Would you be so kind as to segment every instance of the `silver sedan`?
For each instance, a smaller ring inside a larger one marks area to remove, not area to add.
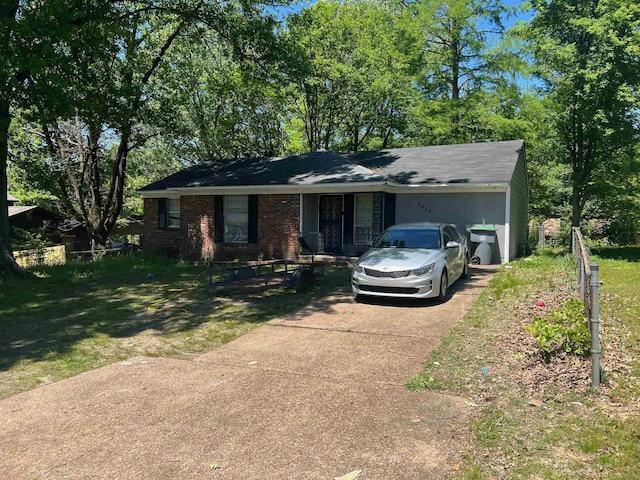
[[[397,224],[387,229],[355,264],[352,273],[352,291],[357,295],[365,295],[410,298],[436,298],[441,301],[446,301],[449,286],[459,278],[468,276],[468,263],[469,255],[466,237],[458,232],[455,226],[448,224],[424,223]]]

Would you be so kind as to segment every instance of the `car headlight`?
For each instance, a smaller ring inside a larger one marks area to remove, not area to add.
[[[434,270],[435,264],[435,263],[416,269],[412,270],[411,273],[416,276],[422,276],[426,275],[430,273]]]
[[[364,270],[364,268],[357,264],[355,264],[353,268],[354,272],[358,273],[362,273]]]

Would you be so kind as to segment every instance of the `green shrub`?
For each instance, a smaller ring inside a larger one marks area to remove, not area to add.
[[[543,257],[552,258],[563,256],[566,252],[566,250],[562,248],[554,247],[546,247],[544,248],[539,248],[535,250],[535,255]]]
[[[570,299],[551,313],[548,317],[536,317],[526,330],[531,333],[539,348],[548,354],[562,351],[579,355],[584,355],[588,353],[591,340],[587,322],[584,317],[584,305],[579,299]]]

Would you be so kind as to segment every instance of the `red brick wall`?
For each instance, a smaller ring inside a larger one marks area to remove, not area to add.
[[[144,234],[141,240],[141,246],[144,250],[152,252],[164,253],[170,256],[176,256],[180,255],[180,248],[179,244],[182,228],[178,229],[158,229],[158,219],[159,199],[153,198],[144,198]]]
[[[296,258],[299,252],[298,243],[300,224],[300,195],[295,194],[291,195],[260,195],[258,201],[258,241],[266,258]]]
[[[258,195],[258,244],[214,244],[214,196],[205,195],[200,196],[190,195],[180,197],[181,224],[179,229],[158,229],[158,199],[144,199],[145,233],[143,240],[143,248],[150,251],[158,251],[191,259],[199,259],[232,260],[237,258],[243,260],[256,260],[260,254],[264,259],[277,258],[296,258],[298,254],[298,242],[300,215],[299,194],[279,194],[275,195]]]
[[[283,258],[293,259],[298,257],[298,243],[300,215],[299,211],[300,203],[298,194],[275,194],[271,195],[258,195],[258,244],[222,244],[216,245],[215,260],[232,260],[237,258],[243,260],[257,260],[262,253],[264,259]]]
[[[215,247],[214,240],[214,197],[208,195],[190,196],[184,196],[180,197],[181,230],[183,233],[180,238],[180,252],[183,257],[193,259],[213,259]]]

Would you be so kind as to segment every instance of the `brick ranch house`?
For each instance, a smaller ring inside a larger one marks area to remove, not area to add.
[[[345,154],[323,151],[288,157],[256,158],[198,164],[139,189],[144,201],[143,248],[192,259],[216,259],[297,258],[302,251],[301,243],[312,250],[333,254],[359,254],[386,228],[396,223],[427,221],[453,223],[464,233],[473,225],[490,224],[495,227],[494,262],[507,262],[519,254],[527,240],[528,184],[524,141],[518,141],[407,148]]]

